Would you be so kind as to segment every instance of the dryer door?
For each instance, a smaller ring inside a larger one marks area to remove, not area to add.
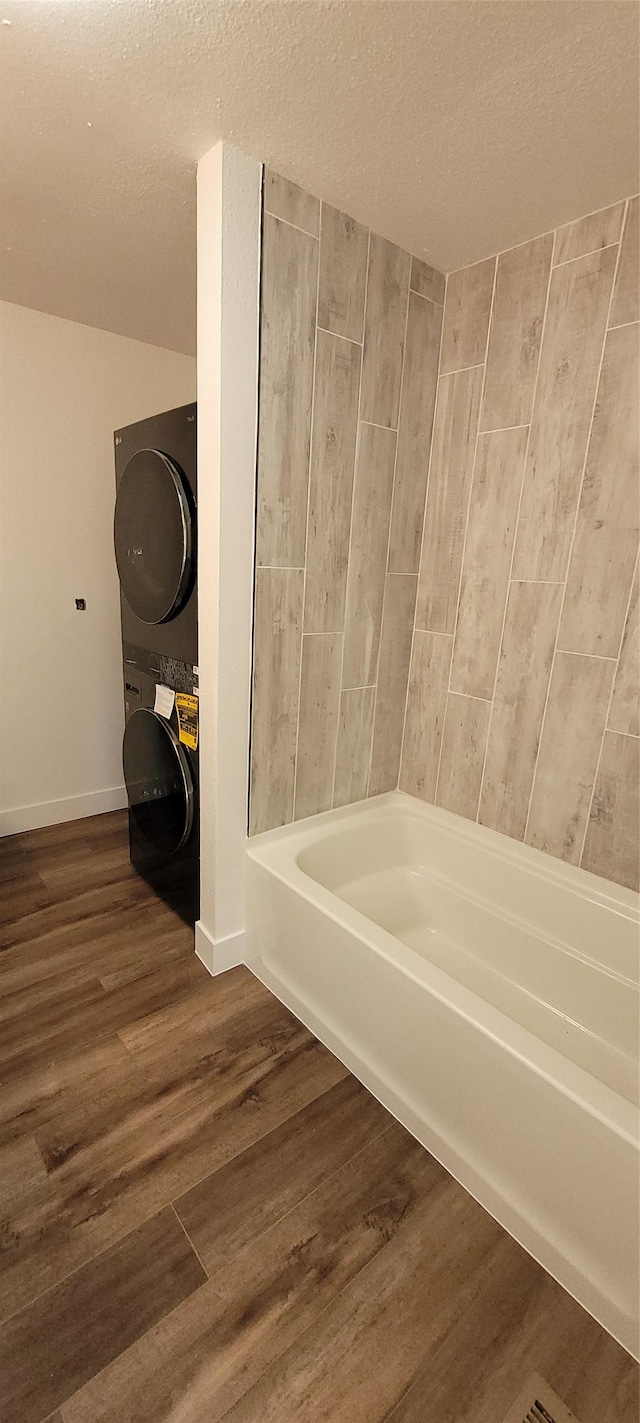
[[[151,709],[137,709],[126,723],[123,745],[123,767],[130,811],[144,839],[159,855],[170,856],[182,848],[189,838],[193,827],[195,810],[195,791],[188,756],[168,723]]]
[[[194,519],[187,482],[178,465],[159,450],[146,449],[136,453],[125,467],[117,491],[114,525],[114,540],[117,566],[123,593],[132,610],[141,621],[152,625],[168,621],[179,612],[191,590],[195,563]]]

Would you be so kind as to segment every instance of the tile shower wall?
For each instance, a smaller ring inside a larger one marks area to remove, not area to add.
[[[400,778],[400,788],[627,886],[638,886],[638,349],[638,198],[632,199],[448,276],[433,439],[424,521]],[[401,660],[400,637],[396,633],[389,650]],[[402,595],[387,601],[390,618]],[[421,524],[414,508],[406,523]]]
[[[257,533],[250,823],[252,834],[397,786],[398,781],[443,313],[445,278],[430,267],[272,172],[266,172],[264,207]],[[450,329],[449,358],[458,365],[456,342],[472,343],[472,333]]]

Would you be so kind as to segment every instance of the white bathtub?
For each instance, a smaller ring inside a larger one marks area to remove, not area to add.
[[[248,843],[247,962],[259,978],[301,1018],[512,1235],[631,1352],[638,1355],[638,1086],[638,898],[632,893],[396,791],[256,837]]]

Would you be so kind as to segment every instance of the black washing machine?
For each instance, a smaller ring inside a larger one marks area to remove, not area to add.
[[[129,808],[129,835],[131,860],[138,873],[186,922],[194,924],[199,915],[199,879],[198,750],[181,739],[179,715],[180,698],[191,701],[194,685],[194,665],[124,643],[125,728],[123,744],[123,768]],[[174,693],[173,705],[168,716],[155,710],[157,684]],[[194,722],[190,718],[188,735],[193,743]]]
[[[195,403],[139,422],[115,433],[116,499],[114,526],[115,553],[120,581],[122,634],[124,642],[197,665],[196,506],[197,491],[196,408]]]
[[[129,838],[132,864],[161,898],[192,924],[199,916],[198,702],[196,548],[196,406],[190,405],[133,425],[115,434],[116,486],[114,541],[120,583],[125,705],[123,767],[129,807]]]

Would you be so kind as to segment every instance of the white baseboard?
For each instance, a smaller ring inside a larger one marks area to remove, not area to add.
[[[0,810],[0,837],[2,837],[124,808],[127,804],[127,797],[124,785],[38,804]]]
[[[213,977],[245,962],[246,935],[244,930],[215,941],[200,919],[195,926],[195,953]]]

